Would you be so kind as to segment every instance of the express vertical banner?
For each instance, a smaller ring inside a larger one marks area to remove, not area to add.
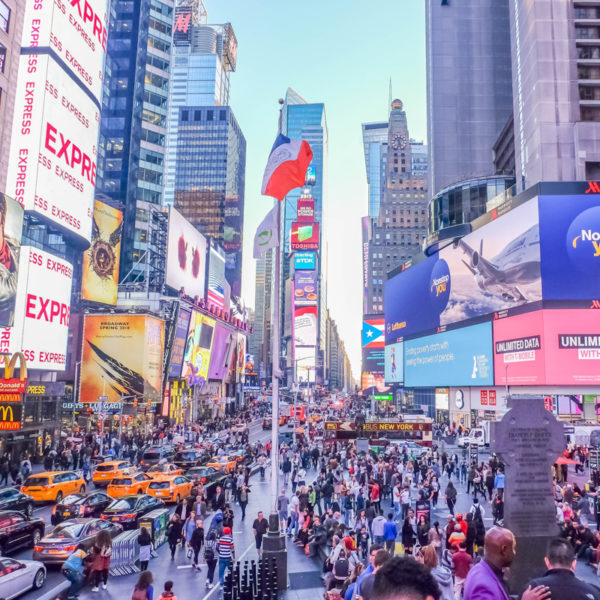
[[[23,208],[15,201],[4,194],[0,193],[0,326],[9,327],[14,324],[15,309],[19,271],[19,262],[24,212]]]

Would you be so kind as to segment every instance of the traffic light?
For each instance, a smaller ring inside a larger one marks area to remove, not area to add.
[[[137,398],[134,398],[133,402],[133,406],[136,407],[137,407],[138,402]]]

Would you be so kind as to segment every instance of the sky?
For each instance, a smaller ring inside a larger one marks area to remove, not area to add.
[[[361,127],[362,123],[387,120],[389,112],[389,82],[391,77],[393,97],[403,100],[411,138],[426,140],[426,98],[424,0],[377,0],[371,3],[352,0],[305,0],[301,3],[289,0],[204,0],[209,24],[231,22],[238,40],[237,72],[231,74],[230,104],[247,141],[243,263],[243,296],[248,306],[254,306],[256,261],[251,257],[255,230],[272,205],[272,199],[261,196],[261,182],[268,155],[277,133],[279,106],[278,101],[290,86],[308,102],[324,102],[329,133],[328,170],[324,203],[323,250],[328,254],[328,306],[349,354],[354,376],[359,380],[361,363],[362,292],[361,219],[368,211],[368,194]]]

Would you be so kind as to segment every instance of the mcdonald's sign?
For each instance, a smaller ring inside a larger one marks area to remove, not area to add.
[[[0,402],[20,402],[27,387],[27,368],[25,356],[22,352],[17,352],[10,357],[6,355],[2,355],[4,362],[4,377],[0,379]],[[15,377],[14,372],[18,361],[19,365],[19,370],[18,377]]]
[[[0,431],[11,430],[18,430],[21,428],[23,405],[20,403],[0,403]]]

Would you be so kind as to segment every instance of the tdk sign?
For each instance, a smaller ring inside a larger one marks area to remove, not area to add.
[[[294,270],[314,270],[316,267],[316,256],[314,252],[296,252],[294,260]]]

